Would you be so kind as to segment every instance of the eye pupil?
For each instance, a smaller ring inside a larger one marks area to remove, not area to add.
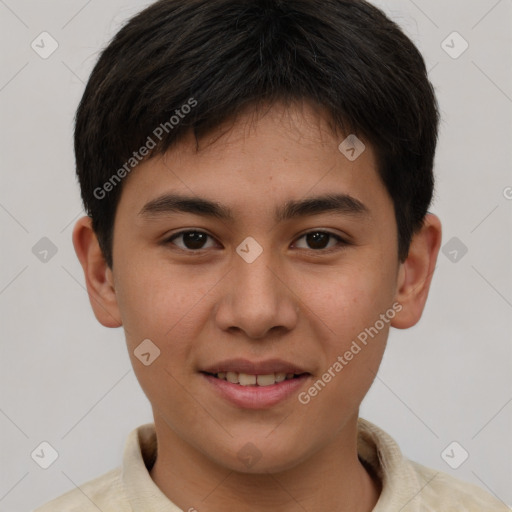
[[[170,240],[171,242],[175,239],[180,238],[182,239],[183,249],[191,251],[199,251],[205,248],[205,244],[211,236],[201,231],[185,231],[173,236]],[[300,238],[305,239],[307,245],[311,250],[320,251],[327,248],[331,239],[335,238],[340,241],[336,236],[331,233],[322,231],[312,231],[305,234]]]
[[[190,249],[194,250],[201,249],[204,244],[206,240],[207,235],[205,233],[197,232],[188,232],[183,235],[183,240],[185,245]]]
[[[310,233],[306,235],[308,244],[311,248],[316,249],[322,249],[326,247],[329,239],[331,235],[326,233],[316,232],[314,233]]]

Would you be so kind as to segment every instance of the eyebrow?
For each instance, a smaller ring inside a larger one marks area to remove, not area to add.
[[[347,194],[329,194],[298,200],[289,200],[275,211],[275,222],[282,222],[290,219],[333,212],[338,214],[364,216],[369,214],[369,209],[359,200]],[[200,216],[215,218],[227,221],[234,221],[233,212],[227,207],[215,201],[197,197],[170,193],[153,199],[143,206],[139,213],[140,217],[151,218],[168,215],[174,213],[189,213]]]

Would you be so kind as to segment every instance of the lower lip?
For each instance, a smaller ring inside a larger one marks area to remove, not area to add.
[[[297,394],[299,390],[309,378],[310,374],[305,374],[295,378],[287,380],[267,386],[244,386],[237,384],[202,373],[204,377],[222,397],[238,407],[248,409],[261,409],[268,408],[279,403],[292,395]]]

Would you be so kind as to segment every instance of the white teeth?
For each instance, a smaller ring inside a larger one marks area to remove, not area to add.
[[[267,375],[258,375],[257,378],[257,384],[260,386],[266,386],[275,384],[276,381],[275,374],[269,374]]]
[[[282,382],[294,378],[294,374],[281,372],[262,375],[255,375],[233,372],[227,371],[229,372],[220,372],[216,374],[216,377],[222,380],[226,380],[231,383],[238,384],[245,386],[267,386]]]
[[[252,375],[240,373],[238,376],[239,384],[243,386],[250,386],[255,385],[257,381],[257,377],[256,375]]]
[[[239,377],[238,373],[232,372],[227,372],[226,377],[227,381],[237,384],[239,381]]]

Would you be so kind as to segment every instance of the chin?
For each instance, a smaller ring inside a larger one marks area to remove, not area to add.
[[[284,440],[281,439],[270,442],[264,438],[259,441],[254,441],[255,437],[251,438],[248,435],[244,441],[239,441],[235,444],[240,447],[225,454],[219,454],[216,463],[232,471],[243,474],[263,475],[277,473],[289,470],[295,467],[307,458],[307,453],[304,452],[304,446],[299,450],[297,446],[292,445],[284,446]]]

